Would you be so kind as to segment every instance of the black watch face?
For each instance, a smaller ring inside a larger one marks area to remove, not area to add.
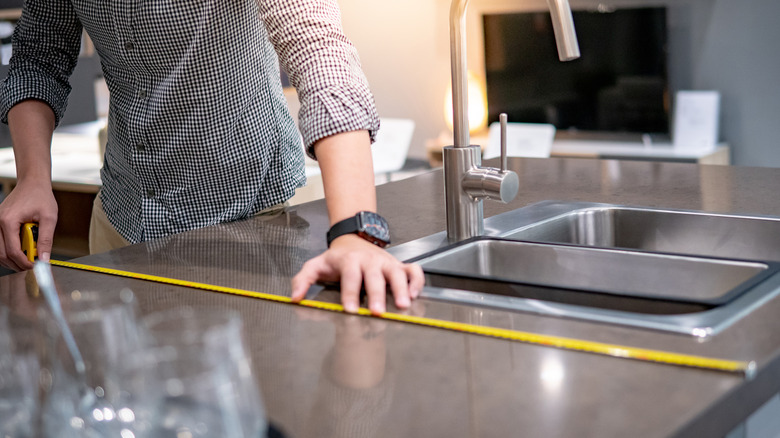
[[[385,220],[380,216],[376,214],[368,212],[362,212],[361,217],[360,232],[378,242],[373,242],[383,246],[390,242],[389,228]]]

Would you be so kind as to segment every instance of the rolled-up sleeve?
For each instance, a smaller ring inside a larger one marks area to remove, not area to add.
[[[338,133],[368,129],[372,143],[379,128],[379,119],[368,82],[362,70],[356,49],[343,32],[339,7],[336,0],[258,0],[263,21],[283,67],[289,76],[291,85],[296,88],[301,105],[299,116],[299,125],[308,154],[314,158],[313,145],[317,140]]]
[[[22,15],[16,26],[13,37],[12,55],[9,65],[9,73],[0,86],[0,121],[7,123],[8,112],[15,105],[23,100],[36,99],[46,103],[53,109],[57,125],[64,113],[70,91],[69,78],[76,64],[80,48],[82,27],[74,12],[69,0],[25,0]]]

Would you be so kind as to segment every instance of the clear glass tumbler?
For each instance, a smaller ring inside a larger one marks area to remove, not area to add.
[[[0,437],[31,438],[35,435],[34,425],[38,406],[38,378],[39,364],[37,355],[32,351],[24,351],[18,348],[17,342],[12,335],[12,328],[8,320],[10,311],[0,305]]]
[[[149,315],[144,320],[155,344],[153,356],[157,375],[162,384],[145,392],[158,400],[157,415],[153,423],[155,438],[188,436],[194,437],[256,438],[265,436],[267,426],[260,392],[251,371],[251,363],[242,332],[242,322],[238,313],[227,309],[182,307]],[[155,390],[159,395],[154,397]]]
[[[51,382],[43,402],[43,432],[45,437],[93,437],[126,436],[128,432],[133,433],[143,417],[142,413],[133,411],[130,405],[129,396],[136,392],[136,378],[144,372],[136,368],[137,359],[148,345],[149,338],[144,328],[138,321],[138,305],[134,295],[129,289],[108,291],[74,291],[60,297],[63,313],[83,359],[84,371],[80,371],[76,360],[67,347],[61,332],[47,309],[41,309],[40,316],[46,328],[46,357],[44,362],[51,377]]]

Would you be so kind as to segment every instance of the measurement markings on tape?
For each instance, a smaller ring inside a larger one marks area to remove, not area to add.
[[[388,312],[375,316],[368,309],[360,307],[357,314],[363,316],[367,316],[424,326],[538,345],[555,347],[562,349],[586,352],[620,358],[626,358],[672,365],[691,367],[743,374],[748,379],[752,379],[755,373],[756,366],[754,361],[736,361],[625,346],[514,330],[475,325],[431,318]],[[57,266],[178,286],[254,298],[281,303],[293,304],[291,298],[274,294],[239,289],[151,275],[62,261],[52,260],[50,264]],[[309,300],[304,300],[297,304],[307,307],[336,312],[344,312],[344,308],[340,304]]]

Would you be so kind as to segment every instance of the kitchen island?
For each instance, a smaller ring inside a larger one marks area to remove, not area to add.
[[[757,373],[751,381],[741,375],[577,352],[345,314],[56,267],[52,268],[61,293],[73,290],[107,290],[128,287],[137,295],[143,313],[185,305],[231,308],[241,313],[256,378],[261,388],[269,420],[290,437],[626,437],[725,436],[780,391],[780,300],[777,296],[717,335],[703,339],[636,328],[452,304],[420,299],[406,313],[427,317],[635,347],[736,360],[757,362]],[[511,158],[508,165],[520,175],[520,193],[511,204],[485,203],[485,217],[546,200],[581,201],[707,211],[780,216],[780,169],[729,167],[660,162]],[[324,250],[328,218],[323,200],[293,207],[275,218],[256,218],[202,229],[75,260],[79,263],[289,296],[291,278],[306,260]],[[394,246],[444,230],[445,226],[442,170],[435,171],[378,187],[379,212],[390,221]],[[40,303],[26,292],[26,273],[0,277],[0,302],[9,308],[17,330],[34,323],[34,307]],[[324,291],[317,299],[336,301],[336,292]]]

